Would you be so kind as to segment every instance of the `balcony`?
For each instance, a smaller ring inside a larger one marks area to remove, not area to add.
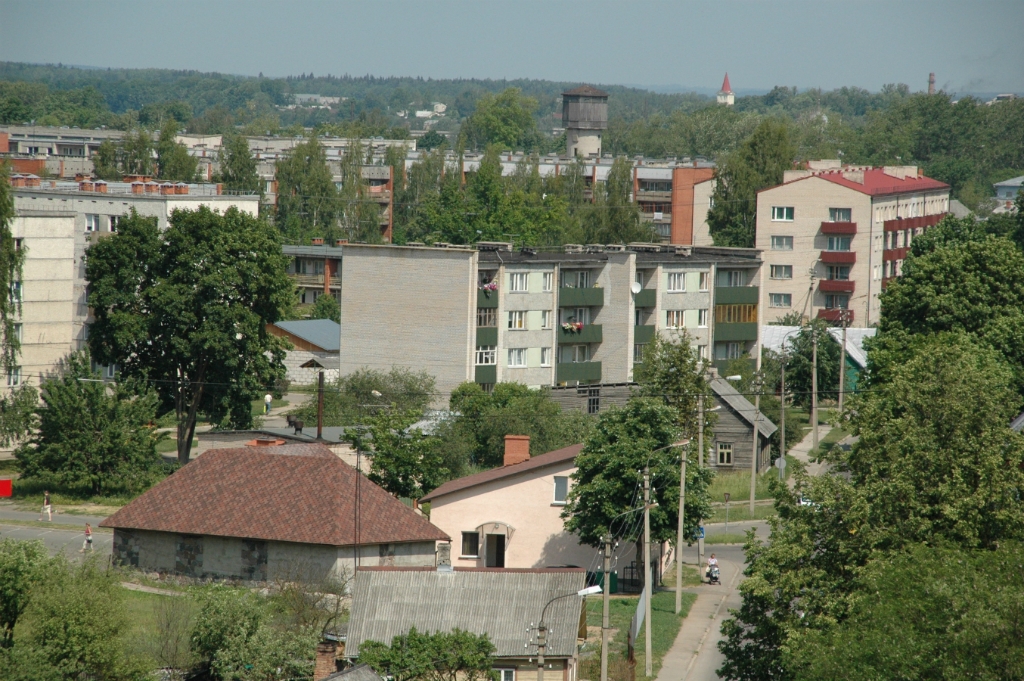
[[[856,264],[856,252],[852,251],[821,251],[820,256],[820,262],[827,264]]]
[[[593,288],[581,288],[561,287],[559,290],[559,299],[558,303],[560,307],[584,307],[603,306],[604,302],[604,289],[595,287]]]
[[[558,330],[558,344],[567,344],[600,343],[603,339],[602,325],[594,324],[585,325],[578,332],[568,331],[561,327]]]
[[[740,304],[759,304],[759,287],[753,286],[743,286],[741,287],[716,287],[715,292],[715,305]]]
[[[496,327],[477,327],[476,332],[476,346],[497,346],[498,342],[498,331]]]
[[[714,342],[727,341],[753,341],[757,339],[758,327],[757,322],[750,322],[728,323],[723,322],[721,323],[716,323],[714,329]]]
[[[846,320],[847,325],[852,325],[854,318],[854,311],[849,309],[834,308],[832,309],[820,309],[817,314],[817,318],[832,322],[837,322]]]
[[[573,383],[578,382],[582,383],[597,382],[601,382],[602,372],[602,362],[589,361],[591,362],[565,363],[558,363],[556,366],[556,382],[561,383]]]
[[[842,280],[824,279],[819,281],[819,290],[828,293],[853,293],[855,289],[855,282],[851,280]]]
[[[653,340],[655,333],[655,325],[639,325],[634,327],[634,344],[645,344],[650,342]]]
[[[656,289],[642,289],[639,293],[635,294],[634,299],[635,307],[640,308],[652,308],[656,306],[657,293]]]
[[[672,190],[646,190],[641,188],[637,190],[636,198],[638,202],[647,201],[670,202],[672,198]]]
[[[498,308],[498,291],[486,291],[479,289],[477,291],[477,308]]]
[[[857,224],[853,222],[822,222],[820,228],[822,233],[828,235],[857,235]]]
[[[322,288],[325,282],[325,274],[294,274],[289,276],[297,286],[309,288],[311,287]],[[332,287],[339,288],[341,283],[340,278],[332,276],[331,281]]]
[[[474,379],[476,383],[485,384],[493,384],[497,382],[496,377],[496,365],[476,365],[475,370]]]

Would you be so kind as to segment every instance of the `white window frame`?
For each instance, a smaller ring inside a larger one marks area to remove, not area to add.
[[[698,315],[698,328],[706,328],[708,325],[708,309],[704,308],[705,309],[697,309]]]
[[[667,290],[669,292],[685,292],[685,272],[669,272],[667,275],[667,283],[668,281]]]
[[[590,288],[590,274],[589,270],[563,270],[562,275],[562,286],[568,288]]]
[[[489,366],[497,364],[496,357],[497,357],[496,352],[497,350],[496,346],[491,346],[477,346],[475,357],[475,366]]]
[[[527,272],[509,272],[509,293],[524,293],[528,292],[528,282],[529,278]]]
[[[23,324],[19,322],[13,324],[14,333],[14,337],[19,343],[22,342],[23,336]]]
[[[729,442],[718,442],[716,445],[716,461],[718,466],[733,466],[733,443]],[[723,455],[726,455],[727,461],[723,461]]]
[[[635,283],[639,284],[642,288],[644,286],[645,274],[643,270],[635,270]]]
[[[553,284],[554,272],[544,272],[542,275],[542,288],[543,292],[552,292],[553,288]]]
[[[793,278],[793,270],[792,265],[770,265],[770,279],[783,280],[789,280]]]
[[[494,671],[498,671],[499,675],[498,681],[516,681],[517,670],[514,668],[495,668]]]
[[[518,310],[510,310],[508,313],[508,330],[527,330],[527,315],[526,311]]]
[[[829,280],[842,281],[849,281],[852,268],[848,265],[828,265],[826,271],[828,281]],[[845,270],[845,276],[832,276],[835,275],[840,275],[844,274],[843,270]]]
[[[788,293],[769,293],[769,307],[776,308],[792,308],[792,294]]]
[[[15,366],[7,375],[7,387],[15,387],[21,385],[21,366]]]
[[[541,329],[552,329],[552,314],[551,310],[541,310]]]
[[[98,232],[100,223],[100,214],[85,214],[86,223],[85,230],[87,233],[92,232]]]
[[[552,505],[564,505],[566,504],[569,491],[569,476],[557,476],[553,476],[553,500]],[[564,481],[564,490],[562,499],[558,499],[559,483],[560,480]]]
[[[710,272],[699,272],[699,291],[705,292],[709,290],[709,286]]]
[[[774,222],[791,222],[794,220],[795,210],[793,206],[772,206],[772,215],[771,220]]]
[[[771,235],[770,249],[777,251],[792,251],[794,248],[794,240],[793,236],[785,235]]]
[[[540,359],[540,363],[541,367],[552,367],[552,347],[543,347],[539,349],[541,350]]]
[[[852,237],[848,236],[829,236],[827,240],[827,246],[826,250],[830,252],[848,252],[852,251]],[[848,244],[846,248],[834,248],[834,246],[842,245],[845,241]]]
[[[708,345],[697,345],[697,354],[700,359],[707,359],[708,353]]]
[[[666,310],[666,316],[665,327],[669,329],[677,329],[684,328],[684,310]]]
[[[839,208],[829,207],[829,222],[852,222],[852,208]],[[840,214],[845,211],[845,219],[837,219],[837,216],[841,216]]]
[[[643,355],[646,344],[636,343],[638,344],[634,344],[633,353],[633,363],[643,363]]]
[[[507,365],[508,368],[527,368],[527,348],[508,348],[508,352],[507,356],[508,360]]]

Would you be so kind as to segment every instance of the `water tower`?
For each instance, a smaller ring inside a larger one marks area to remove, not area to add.
[[[600,157],[602,148],[601,143],[602,132],[607,128],[608,116],[607,111],[608,93],[585,85],[563,93],[563,125],[566,129],[567,145],[567,156],[572,157],[578,156],[584,158],[589,156]]]

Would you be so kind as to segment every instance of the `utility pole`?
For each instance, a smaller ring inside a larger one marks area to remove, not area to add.
[[[538,627],[538,646],[537,669],[537,681],[544,681],[544,671],[547,627],[541,622]]]
[[[699,452],[698,459],[700,468],[703,468],[704,464],[704,430],[705,426],[704,407],[704,395],[703,382],[699,398],[698,409],[698,446]]]
[[[818,385],[817,376],[817,335],[816,330],[812,325],[812,411],[811,416],[812,438],[812,447],[816,454],[819,443],[818,440],[818,415],[817,392]]]
[[[324,394],[324,382],[325,378],[324,371],[320,371],[318,377],[317,413],[317,440],[322,440],[323,420]]]
[[[843,316],[842,337],[840,363],[839,368],[840,374],[839,379],[838,411],[842,413],[844,404],[846,351],[847,337],[847,326],[848,318],[847,311],[843,310]]]
[[[755,411],[753,429],[753,438],[750,485],[750,495],[749,508],[752,519],[754,517],[755,509],[755,502],[758,460],[760,452],[759,441],[759,415],[760,392],[762,384],[762,379],[759,373],[755,373],[754,378],[753,385],[755,392]]]
[[[682,548],[684,536],[684,519],[685,503],[686,471],[688,448],[688,444],[683,450],[681,463],[680,488],[678,514],[678,524],[676,554],[676,569],[675,612],[677,615],[681,612],[682,578]]]
[[[604,585],[603,598],[602,637],[601,662],[601,674],[600,681],[608,681],[608,653],[610,622],[610,589],[611,537],[609,533],[604,536],[603,575],[603,581]]]
[[[780,424],[781,429],[780,436],[780,456],[786,457],[786,397],[785,376],[786,356],[783,352],[780,369],[781,383],[781,410],[780,415],[781,419]]]
[[[645,674],[648,678],[653,675],[652,664],[651,601],[653,592],[652,585],[650,523],[650,481],[649,468],[645,467],[643,477],[644,509],[644,554],[645,578]]]

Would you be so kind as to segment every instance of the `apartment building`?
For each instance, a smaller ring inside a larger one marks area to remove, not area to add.
[[[722,367],[733,359],[757,356],[761,270],[760,254],[753,249],[689,248],[653,244],[566,246],[562,252],[542,252],[532,249],[513,250],[511,244],[481,242],[476,248],[345,245],[342,275],[341,374],[367,367],[386,370],[395,365],[417,367],[437,377],[440,404],[446,403],[449,392],[460,383],[473,380],[489,388],[498,382],[518,382],[532,387],[622,384],[631,382],[635,365],[643,360],[644,349],[657,332],[676,340],[685,332],[701,354]]]
[[[764,254],[765,284],[762,288],[761,307],[769,324],[794,311],[808,318],[815,317],[856,326],[870,326],[877,323],[880,315],[879,296],[888,280],[899,275],[913,238],[941,220],[949,212],[950,186],[923,175],[917,166],[858,167],[841,165],[838,161],[814,161],[804,170],[786,171],[783,184],[758,192],[756,248]]]
[[[341,302],[341,288],[342,246],[344,242],[340,240],[333,246],[324,245],[324,239],[314,239],[310,246],[300,245],[282,245],[283,253],[291,259],[288,265],[287,274],[296,285],[300,304],[315,304],[320,295],[332,295]]]

